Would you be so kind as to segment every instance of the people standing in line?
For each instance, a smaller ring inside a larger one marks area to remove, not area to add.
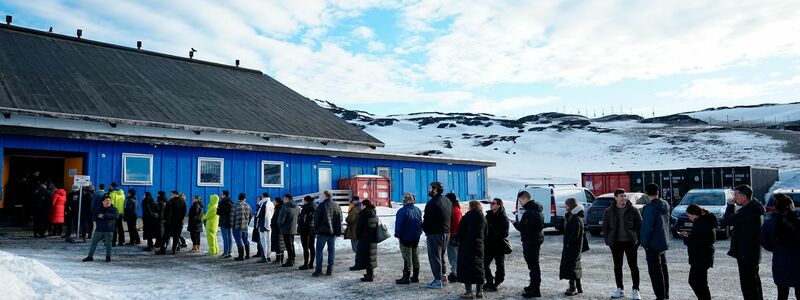
[[[272,249],[269,250],[276,253],[276,258],[273,264],[284,264],[284,259],[285,245],[282,238],[280,228],[280,212],[283,206],[283,197],[276,197],[274,205],[274,212],[270,220],[271,235],[270,236]]]
[[[725,212],[723,219],[724,226],[733,226],[732,233],[730,240],[730,248],[727,254],[737,259],[741,289],[744,300],[763,299],[761,280],[759,274],[759,266],[761,259],[760,234],[765,210],[763,205],[756,199],[752,198],[753,192],[749,185],[740,185],[735,187],[733,201],[728,203]],[[741,207],[736,211],[735,204]]]
[[[430,199],[425,206],[422,226],[426,236],[428,258],[434,278],[427,286],[430,288],[440,289],[443,287],[444,267],[446,248],[449,240],[450,228],[451,210],[452,205],[450,201],[443,196],[444,186],[438,182],[432,182],[429,186],[428,195]]]
[[[357,196],[352,196],[347,214],[346,220],[345,221],[347,226],[345,230],[344,238],[347,240],[350,240],[352,250],[355,254],[357,251],[357,245],[358,241],[357,236],[357,226],[358,217],[363,207],[359,197]]]
[[[101,203],[101,207],[97,208],[93,213],[96,224],[96,228],[92,240],[88,255],[88,256],[82,260],[85,262],[94,261],[93,256],[98,243],[102,240],[104,240],[106,251],[106,262],[110,262],[111,258],[112,243],[113,237],[112,237],[116,220],[118,219],[118,210],[112,206],[111,200],[109,197],[105,197]]]
[[[33,207],[34,211],[34,238],[46,238],[48,228],[50,224],[49,220],[53,197],[48,190],[46,184],[41,183],[34,194],[34,203]]]
[[[458,281],[464,284],[465,288],[465,292],[461,297],[469,299],[473,298],[472,291],[473,284],[476,288],[475,297],[479,299],[483,298],[483,285],[485,281],[484,259],[485,257],[485,240],[487,233],[487,222],[482,212],[482,206],[480,202],[474,200],[469,202],[469,209],[460,222],[458,231],[452,238],[458,249],[457,266],[458,264]]]
[[[365,275],[360,280],[363,282],[370,282],[374,281],[374,270],[377,266],[377,229],[379,221],[377,216],[376,209],[370,200],[362,200],[362,208],[357,219],[356,230],[356,237],[358,240],[354,266],[349,270],[366,270]]]
[[[254,226],[258,233],[258,252],[261,259],[257,262],[264,263],[270,261],[270,242],[271,238],[270,233],[270,221],[273,215],[274,209],[274,205],[271,201],[269,193],[263,193],[257,204],[257,210],[255,215]]]
[[[304,196],[303,203],[298,218],[298,229],[300,236],[303,253],[304,264],[298,268],[300,270],[307,270],[314,269],[315,249],[314,215],[316,210],[316,205],[314,199],[310,196]]]
[[[93,230],[92,217],[92,204],[94,197],[95,191],[93,186],[89,185],[86,190],[84,195],[81,200],[82,201],[79,209],[80,219],[79,230],[80,228],[80,237],[84,239],[91,238],[91,234]]]
[[[157,205],[159,213],[158,220],[158,225],[157,230],[156,241],[154,249],[163,247],[164,244],[168,243],[168,235],[166,230],[167,226],[166,221],[167,223],[168,218],[166,212],[166,208],[168,204],[168,200],[164,191],[157,191]]]
[[[219,248],[217,238],[217,234],[219,226],[219,217],[217,213],[218,206],[219,202],[219,196],[216,194],[212,194],[210,197],[208,208],[202,219],[205,223],[207,243],[208,245],[208,250],[207,254],[214,256],[219,254]]]
[[[576,198],[570,198],[565,201],[566,209],[562,251],[559,275],[559,279],[565,279],[569,280],[569,286],[563,295],[572,296],[583,293],[581,281],[582,276],[581,253],[588,250],[588,241],[586,240],[584,228],[584,206],[577,202]]]
[[[201,246],[200,237],[203,230],[203,219],[202,221],[203,213],[203,201],[199,195],[195,195],[193,198],[192,204],[189,210],[187,229],[190,234],[190,238],[193,244],[192,248],[191,253],[199,253],[201,250]]]
[[[281,267],[293,267],[295,262],[296,257],[294,241],[298,226],[298,217],[300,212],[299,208],[293,198],[290,194],[285,194],[283,197],[284,203],[281,209],[279,219],[280,229],[283,242],[287,251],[287,260]]]
[[[238,196],[238,203],[233,207],[233,211],[231,213],[231,218],[233,221],[233,233],[238,249],[238,256],[233,260],[240,261],[246,259],[250,259],[250,242],[248,238],[249,223],[252,217],[252,209],[246,200],[246,194],[241,192]]]
[[[451,238],[447,245],[446,253],[447,257],[447,261],[450,265],[451,271],[447,276],[441,279],[445,282],[452,282],[450,283],[458,282],[458,278],[457,274],[458,266],[457,260],[458,254],[458,247]],[[458,231],[458,228],[463,214],[461,210],[460,203],[457,197],[454,193],[449,193],[444,196],[450,201],[451,207],[451,213],[449,233],[452,238]],[[443,267],[442,272],[443,274],[447,273],[446,266],[443,260]]]
[[[679,234],[687,248],[690,267],[688,281],[698,300],[711,300],[711,295],[708,284],[708,269],[713,267],[714,255],[715,250],[714,245],[716,238],[716,230],[718,221],[715,215],[709,212],[697,204],[690,204],[686,210],[687,216],[692,223],[691,233],[681,232]]]
[[[632,282],[631,299],[636,300],[641,300],[639,289],[640,278],[638,264],[639,234],[642,222],[642,217],[639,211],[627,197],[625,189],[617,189],[614,191],[615,203],[604,211],[602,226],[606,245],[608,245],[611,251],[614,265],[614,274],[616,285],[616,289],[611,295],[612,298],[620,298],[625,297],[623,279],[623,257],[625,257],[631,272]]]
[[[669,299],[669,279],[667,263],[665,254],[669,247],[669,215],[670,207],[668,203],[659,197],[660,188],[657,184],[651,183],[645,186],[646,194],[651,201],[643,207],[643,215],[642,226],[640,230],[640,241],[641,245],[645,250],[649,274],[656,299],[660,300],[665,299]]]
[[[317,235],[316,239],[316,260],[317,264],[315,270],[312,276],[317,277],[322,275],[322,260],[323,256],[322,251],[327,244],[328,258],[328,263],[325,275],[332,276],[335,256],[335,241],[337,237],[342,235],[341,223],[343,218],[341,208],[333,201],[330,191],[324,191],[325,200],[320,203],[314,215],[314,228]]]
[[[109,197],[111,198],[112,204],[118,211],[118,219],[115,223],[115,230],[113,236],[112,247],[117,245],[121,246],[125,244],[123,223],[125,198],[124,192],[117,186],[116,182],[112,182],[110,185]]]
[[[82,197],[83,190],[82,192],[79,186],[73,186],[72,191],[67,194],[64,212],[64,223],[66,226],[64,233],[61,237],[66,239],[67,242],[74,242],[73,234],[78,230],[78,222],[79,204]],[[54,193],[55,196],[55,190]]]
[[[772,213],[772,217],[766,221],[761,230],[761,244],[764,249],[773,253],[772,265],[773,277],[774,282],[778,290],[778,300],[784,300],[788,299],[790,288],[794,288],[795,298],[800,299],[800,258],[800,220],[798,220],[798,215],[795,211],[795,206],[792,198],[784,194],[774,194],[774,200],[776,210]]]
[[[185,193],[180,193],[179,195],[179,199],[181,200],[184,213],[182,217],[181,218],[181,234],[177,235],[180,241],[180,246],[176,249],[179,251],[183,248],[187,248],[188,246],[186,239],[182,236],[183,224],[183,220],[186,216],[187,208],[189,207]]]
[[[129,189],[128,196],[125,201],[124,210],[124,221],[126,222],[129,233],[129,246],[138,245],[141,243],[139,234],[137,229],[138,209],[138,201],[136,197],[136,189]]]
[[[233,202],[230,198],[229,192],[223,189],[221,202],[219,203],[217,211],[217,215],[219,216],[219,226],[221,230],[223,242],[223,253],[219,258],[231,258],[232,238],[232,232],[233,222],[231,215],[233,208]]]
[[[52,198],[52,203],[50,211],[50,236],[59,236],[63,238],[67,236],[62,236],[63,232],[63,227],[65,222],[66,202],[66,193],[64,189],[57,189],[54,194]]]
[[[398,284],[403,284],[418,283],[420,267],[419,262],[419,240],[422,233],[422,212],[415,205],[415,196],[407,191],[403,196],[403,207],[399,209],[396,215],[394,236],[399,239],[400,249],[404,262],[403,277],[395,282]]]
[[[157,205],[150,192],[145,192],[145,196],[142,201],[142,211],[143,233],[143,237],[147,244],[147,246],[143,251],[152,251],[154,246],[154,239],[158,240],[159,239],[157,235],[159,224],[159,210]]]
[[[91,205],[89,215],[90,215],[88,219],[90,223],[94,224],[94,216],[98,215],[95,212],[101,208],[103,199],[107,196],[107,192],[103,183],[100,183],[97,187],[99,188],[94,191],[93,197],[91,201]],[[91,239],[93,234],[94,230],[89,230],[87,238]]]
[[[536,298],[541,297],[540,285],[541,286],[540,252],[544,237],[543,231],[544,225],[543,209],[540,203],[534,201],[531,197],[530,193],[526,191],[520,191],[517,196],[517,200],[524,210],[522,217],[517,221],[512,221],[513,226],[520,232],[523,249],[523,255],[529,270],[529,285],[524,288],[523,298]]]
[[[161,250],[155,253],[161,255],[166,254],[166,243],[170,238],[172,241],[172,247],[171,254],[176,254],[180,245],[180,239],[183,229],[183,219],[185,218],[187,210],[185,200],[181,199],[181,195],[176,191],[172,191],[170,195],[170,199],[165,208],[165,213],[167,219],[165,229],[165,242],[162,246]]]
[[[498,291],[505,278],[505,254],[504,249],[508,242],[507,238],[509,235],[509,221],[504,207],[503,200],[496,198],[491,201],[490,205],[491,209],[486,211],[487,233],[485,244],[484,271],[485,271],[486,283],[483,290],[491,292]],[[491,265],[494,260],[496,267],[496,273],[492,274]]]

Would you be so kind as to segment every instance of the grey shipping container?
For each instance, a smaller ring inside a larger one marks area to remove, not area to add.
[[[686,168],[687,185],[688,189],[712,189],[733,188],[741,184],[750,185],[753,189],[753,196],[763,203],[765,195],[769,189],[779,178],[778,169],[744,166],[736,167],[719,167],[697,168]]]
[[[651,183],[655,183],[659,185],[661,189],[660,193],[661,198],[669,202],[673,208],[678,203],[679,203],[683,195],[687,192],[685,178],[686,171],[683,169],[675,169],[673,170],[661,170],[639,171],[630,171],[630,178],[631,181],[630,186],[631,192],[645,192],[645,185]]]

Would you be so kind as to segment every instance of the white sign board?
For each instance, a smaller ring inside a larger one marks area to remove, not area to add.
[[[90,176],[88,175],[75,175],[74,177],[74,181],[73,185],[77,186],[84,187],[91,185]]]

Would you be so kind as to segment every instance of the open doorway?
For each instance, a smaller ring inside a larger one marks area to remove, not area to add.
[[[3,196],[0,200],[0,208],[5,216],[13,216],[14,222],[17,226],[25,226],[30,219],[33,195],[39,184],[44,183],[51,183],[57,188],[71,189],[73,181],[75,175],[84,175],[86,153],[55,151],[47,151],[23,149],[10,149],[6,148],[3,153],[2,178],[2,186]]]

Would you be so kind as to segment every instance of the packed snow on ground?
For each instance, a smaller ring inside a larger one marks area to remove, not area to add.
[[[746,122],[759,122],[763,121],[769,123],[776,122],[780,123],[800,120],[800,103],[794,103],[790,104],[766,105],[752,107],[742,107],[699,111],[697,112],[683,113],[694,118],[713,123],[722,122],[736,122],[744,120]]]

